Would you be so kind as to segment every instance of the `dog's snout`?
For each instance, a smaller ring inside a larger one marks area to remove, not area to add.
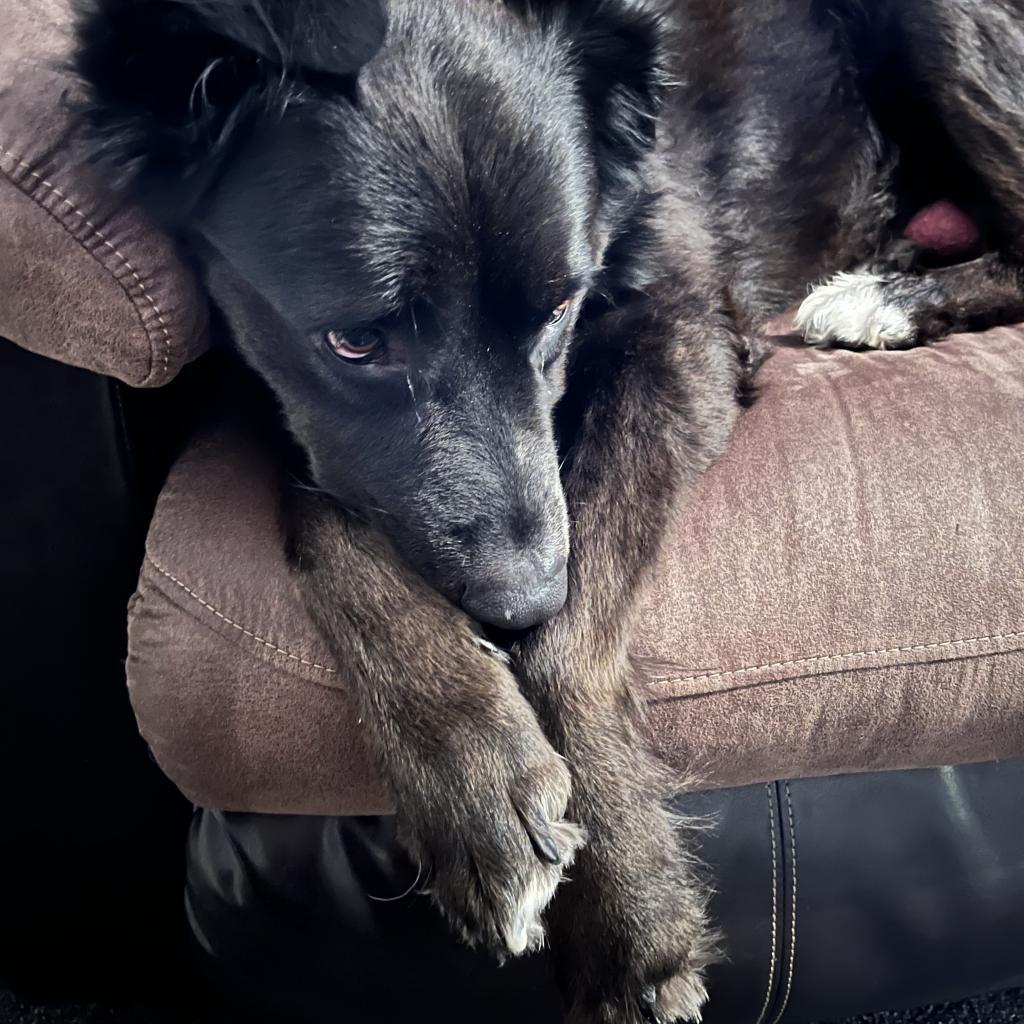
[[[481,622],[512,630],[529,628],[548,620],[560,610],[565,602],[567,591],[566,557],[559,556],[542,563],[541,559],[525,557],[512,562],[500,573],[467,585],[462,598],[462,605],[465,611]]]

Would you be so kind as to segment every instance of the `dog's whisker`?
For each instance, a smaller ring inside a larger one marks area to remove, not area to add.
[[[415,392],[410,373],[406,372],[406,377],[407,387],[412,399],[413,407],[417,422],[417,424],[422,424],[422,420],[419,411]]]
[[[201,73],[193,86],[189,99],[189,109],[194,111],[198,115],[202,115],[208,107],[207,86],[207,81],[212,72],[223,62],[223,58],[218,57],[211,61]],[[196,105],[197,92],[200,100],[199,108]]]
[[[417,895],[426,896],[431,895],[431,891],[428,887],[433,875],[433,867],[431,867],[427,872],[421,887],[415,890]]]
[[[406,377],[407,386],[412,399],[416,419],[418,424],[422,423],[418,408],[416,395],[410,372],[407,370]],[[416,318],[415,309],[415,305],[410,305],[409,310],[410,317],[412,322],[414,338],[418,341],[419,335],[418,322]]]
[[[296,478],[292,478],[291,484],[295,489],[322,495],[326,497],[331,497],[330,493],[317,486],[304,483]]]
[[[404,899],[417,890],[422,874],[422,865],[418,865],[416,877],[410,886],[401,894],[391,897],[378,897],[370,893],[366,893],[367,898],[375,902],[386,903],[395,902]]]

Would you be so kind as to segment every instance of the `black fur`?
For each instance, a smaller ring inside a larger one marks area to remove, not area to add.
[[[657,766],[646,741],[628,643],[662,539],[695,480],[723,448],[765,348],[758,329],[824,274],[864,265],[875,302],[902,326],[899,335],[837,338],[852,343],[911,344],[1024,313],[1024,14],[1015,0],[392,0],[382,9],[371,0],[91,0],[82,7],[76,65],[88,89],[83,109],[90,152],[184,238],[242,356],[272,389],[303,459],[308,488],[287,493],[296,577],[310,612],[345,672],[398,807],[407,846],[427,872],[437,904],[466,939],[516,954],[544,937],[540,913],[575,856],[574,885],[556,901],[549,921],[571,1019],[588,1024],[699,1019],[705,965],[713,954],[703,895],[666,805],[675,783]],[[951,197],[976,217],[990,252],[965,266],[932,269],[896,241],[911,212],[937,197]],[[513,664],[481,639],[479,623],[533,631],[505,636]],[[383,339],[365,364],[346,362],[359,346]]]
[[[175,0],[104,0],[83,18],[77,66],[92,88],[89,115],[100,158],[113,164],[188,238],[245,359],[272,385],[319,487],[381,519],[410,562],[452,599],[547,578],[565,562],[567,534],[550,413],[562,390],[564,351],[588,289],[614,286],[602,269],[602,253],[646,199],[640,161],[653,146],[658,92],[657,16],[608,3],[519,16],[501,5],[393,4],[387,47],[352,78],[352,54],[326,78],[322,36],[295,27],[309,7]],[[344,366],[323,343],[324,331],[357,332],[371,325],[389,335],[388,359],[369,366]],[[527,625],[539,612],[527,606],[495,611],[502,624]],[[573,306],[558,326],[545,327],[547,315],[568,298]],[[564,585],[556,580],[539,611],[556,611]]]

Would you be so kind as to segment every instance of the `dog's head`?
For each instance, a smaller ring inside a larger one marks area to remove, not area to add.
[[[483,621],[519,629],[552,616],[565,601],[568,531],[552,419],[582,303],[601,275],[604,256],[643,192],[641,165],[653,142],[658,93],[660,19],[634,0],[392,0],[383,8],[374,0],[87,0],[79,24],[78,71],[88,87],[87,111],[96,153],[121,180],[186,237],[239,350],[275,391],[317,486],[377,519],[407,560],[437,588]]]

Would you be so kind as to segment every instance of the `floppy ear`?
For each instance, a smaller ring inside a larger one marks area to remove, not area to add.
[[[512,7],[563,36],[576,66],[581,95],[588,107],[602,192],[609,201],[625,200],[640,188],[639,169],[644,156],[654,147],[657,117],[661,109],[666,77],[666,40],[668,29],[665,17],[647,0],[507,0]]]
[[[89,157],[104,164],[114,187],[138,187],[151,205],[172,218],[184,216],[211,183],[235,140],[257,114],[285,106],[305,86],[346,92],[360,67],[371,58],[383,41],[387,22],[379,0],[79,0],[74,68],[86,89],[81,108]]]

